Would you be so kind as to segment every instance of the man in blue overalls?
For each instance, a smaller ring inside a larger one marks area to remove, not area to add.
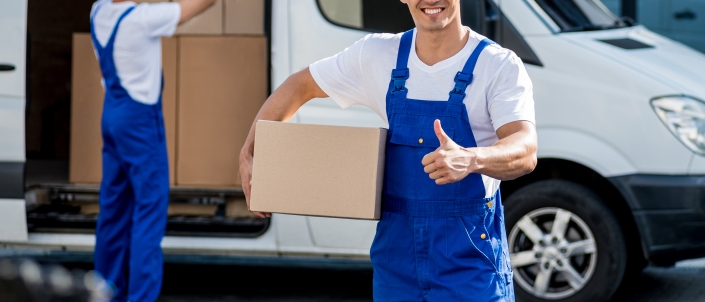
[[[386,145],[386,160],[382,215],[371,251],[374,274],[374,301],[514,301],[514,294],[499,186],[500,180],[512,179],[533,171],[536,164],[537,137],[535,132],[532,84],[521,61],[512,51],[503,48],[461,25],[459,0],[401,0],[408,5],[416,26],[414,30],[399,34],[370,34],[335,56],[320,61],[291,76],[274,92],[263,106],[256,120],[289,120],[298,108],[312,98],[329,96],[343,108],[358,104],[371,108],[388,121],[389,129]],[[240,156],[243,189],[249,198],[255,127],[254,124]],[[267,218],[270,213],[254,213]]]
[[[116,289],[114,301],[155,301],[161,289],[163,260],[160,244],[165,232],[169,194],[169,178],[167,153],[161,104],[163,83],[161,63],[161,36],[172,36],[178,24],[195,16],[213,4],[215,0],[184,0],[178,3],[139,4],[131,1],[117,0],[99,0],[93,6],[91,14],[91,31],[93,43],[102,71],[105,94],[102,122],[103,150],[103,176],[100,191],[100,212],[96,229],[95,268]]]

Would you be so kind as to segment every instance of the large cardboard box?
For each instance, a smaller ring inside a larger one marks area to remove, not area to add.
[[[264,27],[265,7],[264,0],[225,0],[225,22],[224,29],[226,34],[260,35],[264,35]]]
[[[179,97],[177,150],[177,186],[240,186],[239,173],[239,153],[257,113],[267,97],[267,54],[265,37],[207,36],[187,36],[179,38],[179,82],[178,91]]]
[[[212,6],[190,20],[178,26],[175,35],[223,35],[223,21],[224,7],[223,0],[217,0]]]
[[[101,84],[102,75],[93,48],[90,33],[75,33],[73,37],[72,71],[70,161],[69,174],[69,181],[73,183],[92,184],[100,183],[102,176],[102,153],[101,120],[104,95],[104,90]],[[162,42],[163,52],[162,56],[165,84],[163,98],[163,107],[170,167],[170,180],[173,185],[175,178],[175,168],[176,110],[177,38],[164,38]]]
[[[71,130],[69,160],[69,180],[73,183],[100,183],[102,176],[102,161],[101,150],[102,146],[101,129],[101,117],[104,95],[104,90],[101,84],[101,71],[92,46],[91,35],[87,33],[77,33],[73,35],[72,66],[71,120]]]
[[[270,212],[319,216],[364,219],[379,219],[383,181],[386,129],[296,124],[266,121],[257,121],[256,131],[250,209],[259,212]]]

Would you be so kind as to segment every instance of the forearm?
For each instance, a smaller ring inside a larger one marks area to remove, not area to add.
[[[493,145],[488,147],[484,147],[465,149],[474,160],[471,166],[471,171],[501,180],[511,180],[532,172],[536,165],[537,161],[536,148],[537,150],[537,140],[536,133],[532,125],[529,127],[524,126],[522,130],[508,135]]]
[[[312,77],[307,68],[292,75],[278,88],[274,91],[266,101],[258,113],[252,125],[245,143],[240,154],[249,157],[253,156],[256,125],[257,120],[286,121],[292,118],[299,108],[311,99],[319,97],[328,97],[318,87]]]

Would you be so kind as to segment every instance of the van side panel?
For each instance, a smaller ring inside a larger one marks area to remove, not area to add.
[[[3,1],[0,11],[0,65],[14,67],[14,70],[0,71],[0,96],[10,96],[24,98],[25,94],[25,77],[26,69],[25,64],[26,32],[26,20],[27,4],[26,0],[11,0],[7,1]],[[0,104],[5,101],[0,100]]]
[[[25,81],[26,69],[25,65],[26,39],[26,0],[4,1],[0,10],[0,71],[0,198],[23,198],[24,193],[23,182],[24,177],[25,147],[24,123],[25,109]],[[0,229],[6,226],[4,218],[0,218]],[[0,213],[4,212],[4,208],[0,208]],[[24,220],[24,210],[21,215]]]
[[[623,155],[599,138],[588,134],[570,129],[546,128],[540,127],[537,129],[539,140],[538,158],[555,158],[569,160],[583,165],[592,169],[605,177],[630,174],[636,173],[636,169],[632,163]]]
[[[26,242],[28,239],[28,235],[25,210],[26,208],[24,199],[0,199],[0,242]]]

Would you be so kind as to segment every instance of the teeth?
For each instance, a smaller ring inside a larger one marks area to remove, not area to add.
[[[440,8],[436,8],[432,9],[425,9],[425,13],[428,14],[436,14],[441,12],[443,10]]]

